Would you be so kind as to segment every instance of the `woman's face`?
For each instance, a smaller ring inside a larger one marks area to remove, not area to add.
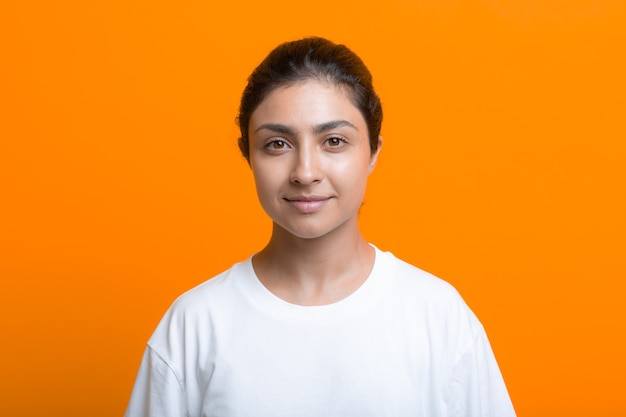
[[[345,89],[321,82],[310,80],[274,90],[256,109],[252,114],[249,127],[250,147],[250,163],[254,177],[258,196],[262,206],[277,226],[298,237],[305,238],[316,238],[341,230],[356,230],[358,210],[362,203],[368,176],[374,167],[378,154],[371,154],[366,122],[360,112],[352,103]]]

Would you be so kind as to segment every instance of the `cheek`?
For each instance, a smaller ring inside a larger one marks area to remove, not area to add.
[[[258,195],[261,200],[265,200],[269,198],[269,194],[276,190],[276,176],[271,174],[271,170],[267,169],[253,169],[253,177],[255,182],[256,190]]]
[[[257,191],[261,191],[267,188],[268,186],[267,182],[268,180],[265,175],[264,176],[262,172],[254,172],[253,170],[253,176],[255,184]]]
[[[366,184],[369,172],[369,160],[366,161],[360,157],[359,159],[333,164],[331,168],[334,174],[335,179],[340,181],[347,186],[359,188]]]

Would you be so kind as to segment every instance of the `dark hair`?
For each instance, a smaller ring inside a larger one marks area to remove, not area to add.
[[[352,102],[361,112],[367,124],[371,151],[373,154],[378,148],[383,115],[380,100],[373,87],[371,74],[361,59],[347,47],[319,37],[311,37],[295,41],[283,43],[275,48],[253,71],[243,92],[237,119],[241,134],[238,143],[244,157],[249,160],[249,140],[248,131],[251,114],[271,92],[280,87],[311,79],[322,81],[347,87]]]

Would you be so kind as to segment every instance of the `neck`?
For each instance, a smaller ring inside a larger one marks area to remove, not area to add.
[[[274,225],[272,236],[267,246],[252,259],[256,273],[263,285],[280,298],[295,304],[306,305],[321,305],[336,302],[346,297],[356,290],[368,277],[374,262],[375,253],[373,248],[367,243],[355,226],[350,233],[331,234],[312,239],[305,239],[297,237],[278,226]]]

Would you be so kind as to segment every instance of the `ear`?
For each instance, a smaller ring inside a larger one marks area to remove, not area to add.
[[[383,137],[379,135],[378,142],[378,147],[376,151],[372,154],[371,155],[370,160],[369,169],[368,173],[370,173],[374,170],[383,145]]]

